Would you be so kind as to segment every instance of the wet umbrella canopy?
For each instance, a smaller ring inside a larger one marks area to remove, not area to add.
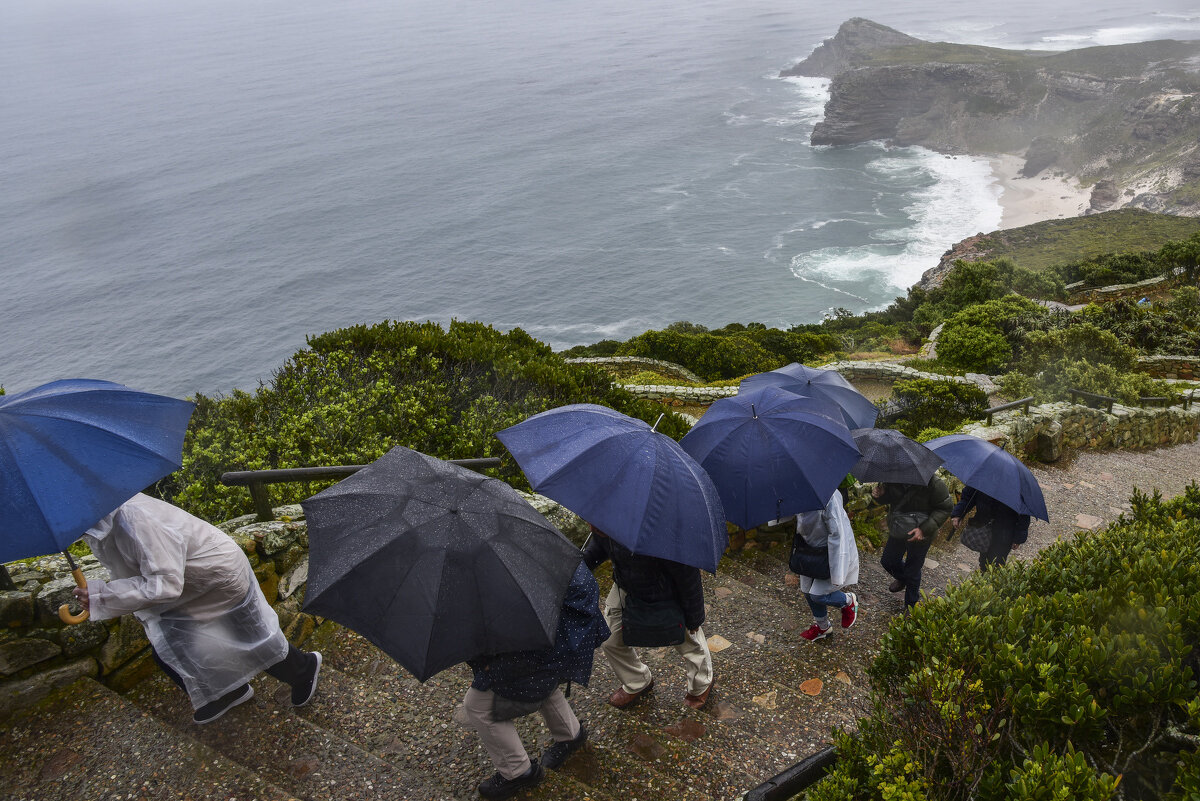
[[[328,617],[364,635],[422,681],[441,670],[480,655],[546,648],[553,643],[564,594],[582,554],[508,484],[399,446],[364,469],[303,502],[309,528],[310,562],[305,611]]]
[[[773,519],[825,507],[831,494],[860,456],[836,406],[829,402],[802,396],[773,387],[766,388],[715,401],[679,444],[707,470],[717,487],[728,520],[746,529]]]
[[[671,438],[654,431],[650,425],[609,408],[591,404],[571,404],[538,414],[496,434],[515,458],[536,491],[554,499],[636,553],[663,558],[714,572],[729,541],[718,491],[704,469]]]
[[[65,549],[103,516],[180,466],[183,439],[194,405],[190,402],[134,390],[113,382],[85,379],[56,381],[16,395],[0,397],[0,563]]]
[[[955,434],[937,438],[925,444],[945,461],[946,469],[968,485],[1004,504],[1019,514],[1032,515],[1048,522],[1048,513],[1041,488],[1031,471],[1016,456],[985,440],[969,435]]]
[[[827,400],[837,405],[849,429],[873,427],[878,416],[878,408],[836,371],[811,368],[798,363],[792,363],[776,370],[754,375],[742,380],[739,386],[739,394],[771,386],[802,395]]]
[[[850,473],[863,482],[884,482],[926,485],[943,461],[942,457],[923,445],[893,429],[859,429],[852,432],[853,439],[863,455]]]

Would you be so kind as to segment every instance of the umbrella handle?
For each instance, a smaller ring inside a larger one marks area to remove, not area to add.
[[[89,615],[89,611],[85,609],[80,614],[76,615],[72,614],[67,603],[60,606],[58,614],[61,620],[67,624],[78,624],[88,619]],[[72,573],[78,587],[86,589],[88,585],[83,573],[81,569],[75,568]]]

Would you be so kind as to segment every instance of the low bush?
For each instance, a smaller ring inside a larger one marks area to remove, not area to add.
[[[213,521],[227,519],[252,510],[246,489],[221,485],[218,478],[225,471],[368,463],[401,444],[444,459],[501,455],[504,460],[499,475],[521,487],[524,477],[493,434],[545,409],[578,402],[600,403],[653,423],[663,408],[614,387],[608,374],[590,365],[572,365],[518,328],[505,334],[483,324],[454,322],[445,330],[433,323],[387,322],[373,326],[356,326],[309,338],[309,348],[297,353],[254,393],[235,391],[227,397],[198,397],[183,452],[183,468],[160,484],[161,494],[192,512]],[[299,501],[327,483],[270,485],[271,501],[276,504]],[[678,415],[667,414],[657,429],[678,439],[688,426]]]
[[[950,431],[956,430],[965,420],[980,419],[987,407],[987,395],[976,386],[949,381],[919,378],[897,380],[892,387],[891,404],[901,415],[888,425],[911,437],[915,437],[923,430],[934,428]]]
[[[1103,531],[1052,545],[1031,563],[1015,561],[949,589],[945,597],[922,601],[909,617],[895,619],[870,670],[872,711],[855,733],[837,735],[839,760],[828,777],[806,793],[810,801],[865,799],[1151,799],[1191,797],[1199,783],[1200,705],[1196,698],[1200,649],[1200,490],[1195,484],[1173,502],[1135,494],[1131,515]]]

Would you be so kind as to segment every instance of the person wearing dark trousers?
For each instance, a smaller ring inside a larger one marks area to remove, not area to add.
[[[683,642],[673,647],[685,661],[688,680],[684,703],[697,710],[708,703],[713,683],[712,657],[702,626],[706,616],[700,569],[661,558],[634,553],[593,526],[590,537],[583,549],[585,563],[590,570],[611,559],[613,566],[613,585],[604,603],[604,615],[612,634],[601,646],[620,683],[620,687],[610,696],[609,703],[618,708],[625,708],[642,698],[653,685],[651,670],[641,659],[634,648],[626,645],[623,633],[624,610],[630,595],[642,601],[653,602],[673,599],[682,610],[686,632]]]
[[[934,536],[949,517],[953,506],[953,501],[943,481],[935,475],[924,485],[881,483],[872,488],[872,497],[877,504],[888,506],[887,518],[888,536],[881,559],[881,565],[894,579],[888,589],[893,592],[905,591],[904,603],[907,610],[918,602],[923,565]]]
[[[1026,542],[1031,519],[1029,515],[1019,514],[1005,504],[970,486],[965,486],[961,498],[950,514],[952,525],[957,529],[970,510],[975,509],[973,521],[980,524],[991,524],[991,538],[979,555],[980,571],[987,571],[991,565],[1004,565],[1010,552]]]
[[[155,659],[172,681],[187,692],[194,709],[193,722],[200,724],[211,723],[255,694],[248,681],[263,671],[292,686],[291,701],[296,707],[306,704],[315,696],[322,660],[320,653],[303,651],[290,644],[280,628],[279,620],[258,585],[248,559],[234,540],[216,527],[168,503],[139,493],[85,531],[84,540],[111,576],[106,580],[89,580],[87,587],[74,590],[77,599],[95,621],[132,614],[143,624]]]

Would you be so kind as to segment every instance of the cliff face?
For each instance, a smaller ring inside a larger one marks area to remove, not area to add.
[[[1103,183],[1094,197],[1096,209],[1127,205],[1186,214],[1200,214],[1200,42],[1162,41],[1052,53],[926,42],[858,17],[847,22],[805,60],[780,74],[830,77],[830,96],[823,121],[814,128],[812,144],[841,145],[877,139],[900,145],[921,145],[945,153],[1025,152],[1027,176],[1052,167],[1089,183]]]

